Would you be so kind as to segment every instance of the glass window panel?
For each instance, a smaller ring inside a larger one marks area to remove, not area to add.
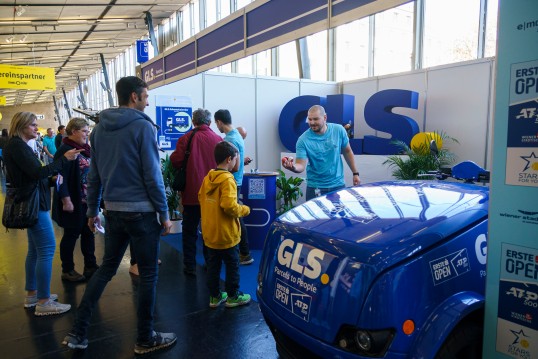
[[[310,64],[310,77],[312,80],[325,81],[327,80],[327,30],[306,37],[308,48],[308,52]]]
[[[253,74],[253,62],[252,64],[253,59],[252,56],[248,56],[248,57],[237,60],[237,72],[238,74],[251,75]]]
[[[231,10],[230,5],[230,0],[218,0],[216,1],[220,1],[220,13],[217,14],[217,21],[224,18],[229,15],[230,15]]]
[[[488,0],[487,3],[486,26],[486,36],[484,56],[487,57],[491,57],[496,56],[497,32],[498,5],[498,0]]]
[[[270,76],[271,74],[271,50],[266,50],[255,55],[256,57],[256,75],[265,76]]]
[[[206,0],[206,13],[207,25],[208,27],[217,22],[217,7],[216,5],[218,0]]]
[[[253,1],[251,0],[237,0],[237,10],[238,10],[244,7]]]
[[[182,14],[182,18],[183,22],[182,27],[183,32],[184,40],[189,38],[193,35],[191,32],[191,26],[190,19],[191,19],[189,6],[186,6],[181,9],[183,9]]]
[[[480,0],[425,0],[424,33],[424,37],[423,44],[424,50],[423,67],[429,67],[444,64],[477,59],[479,17],[480,9]]]
[[[345,81],[368,77],[369,19],[370,18],[364,18],[359,20],[337,27],[335,36],[336,58],[335,64],[336,68],[336,81]]]
[[[296,45],[294,41],[285,44],[278,47],[278,73],[279,77],[299,78],[299,71],[298,67]]]
[[[412,70],[412,54],[414,41],[413,34],[414,10],[414,3],[412,2],[395,8],[384,11],[375,15],[374,52],[374,75],[377,76],[392,73],[407,71]]]
[[[192,32],[193,30],[192,35],[197,34],[200,30],[200,20],[199,1],[197,0],[193,0],[191,3],[191,7],[192,15],[191,20],[192,22],[191,26]]]

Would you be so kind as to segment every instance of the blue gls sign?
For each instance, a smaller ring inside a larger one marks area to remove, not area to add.
[[[399,107],[417,109],[419,94],[413,91],[398,89],[381,90],[370,97],[365,105],[364,114],[366,123],[375,130],[390,134],[392,138],[384,138],[368,135],[361,139],[350,139],[350,144],[355,154],[368,154],[383,155],[394,154],[398,152],[397,148],[389,142],[396,140],[401,140],[409,145],[413,136],[419,132],[419,126],[414,120],[406,116],[393,113],[392,108]],[[354,96],[345,94],[339,95],[330,95],[326,97],[312,96],[299,96],[289,101],[282,110],[279,119],[279,135],[283,144],[289,151],[294,152],[297,139],[308,127],[306,121],[308,109],[314,105],[321,105],[327,110],[329,122],[354,126]]]

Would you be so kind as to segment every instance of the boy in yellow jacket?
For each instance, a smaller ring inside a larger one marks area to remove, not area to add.
[[[207,266],[207,283],[210,294],[210,307],[217,308],[221,303],[226,302],[226,307],[234,307],[247,304],[252,300],[249,294],[243,294],[239,289],[239,245],[241,232],[239,218],[246,216],[250,213],[250,207],[237,203],[237,185],[232,173],[237,171],[239,167],[239,156],[238,149],[231,143],[224,141],[217,144],[214,150],[214,154],[217,168],[209,171],[204,179],[198,194],[201,210],[201,222],[204,244],[207,248],[206,262]],[[225,293],[219,289],[220,275],[222,262],[224,262],[226,268]]]

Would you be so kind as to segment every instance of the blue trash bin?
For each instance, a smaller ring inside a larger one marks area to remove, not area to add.
[[[241,190],[241,196],[240,200],[251,208],[250,216],[244,217],[245,226],[246,225],[250,249],[262,249],[265,239],[270,227],[276,216],[276,184],[277,172],[259,172],[257,173],[245,173]]]

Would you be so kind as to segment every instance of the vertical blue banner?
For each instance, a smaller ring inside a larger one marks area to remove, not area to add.
[[[538,158],[538,45],[538,0],[499,0],[498,40],[497,44],[495,96],[493,163],[490,189],[489,224],[483,358],[515,358],[538,359]]]
[[[182,96],[156,96],[155,102],[156,104],[156,123],[159,127],[157,140],[160,148],[164,150],[174,150],[178,139],[193,127],[192,124],[192,102],[190,97]]]
[[[149,60],[148,40],[136,40],[136,46],[137,62],[141,64]]]

